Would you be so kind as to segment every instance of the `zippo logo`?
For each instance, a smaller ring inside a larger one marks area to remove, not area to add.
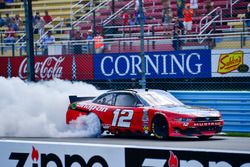
[[[209,164],[205,165],[197,160],[178,160],[178,157],[171,151],[170,150],[170,155],[169,160],[167,159],[161,159],[145,158],[142,164],[142,167],[202,167],[206,166],[211,167],[232,167],[232,165],[227,162],[223,161],[208,161],[208,163]],[[245,164],[242,164],[238,167],[250,167],[250,163],[243,163]]]
[[[16,165],[16,167],[24,167],[25,164],[28,167],[48,167],[48,164],[52,163],[56,165],[56,167],[70,167],[74,164],[78,164],[82,167],[91,167],[97,164],[101,165],[103,167],[108,167],[108,164],[104,158],[98,155],[96,155],[92,157],[86,162],[84,158],[81,156],[77,154],[71,155],[65,154],[64,156],[64,160],[62,160],[59,156],[54,153],[45,154],[43,153],[39,154],[39,152],[33,145],[32,149],[31,158],[33,162],[30,164],[26,164],[26,162],[30,154],[31,153],[24,153],[16,152],[12,152],[9,157],[10,160],[16,160],[18,161]],[[40,158],[40,164],[39,161],[38,161]]]
[[[176,155],[171,151],[170,152],[170,156],[169,160],[165,159],[156,159],[148,158],[144,159],[142,166],[143,167],[166,167],[164,166],[168,165],[168,167],[178,167],[178,159]]]

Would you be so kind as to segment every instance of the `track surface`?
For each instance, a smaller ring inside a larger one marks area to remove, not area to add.
[[[97,138],[15,138],[1,137],[0,140],[5,140],[40,141],[58,142],[81,143],[87,144],[90,143],[90,144],[121,145],[127,146],[151,147],[170,148],[177,149],[201,149],[223,151],[242,151],[250,153],[250,138],[234,137],[216,136],[208,140],[202,141],[196,138],[171,138],[167,140],[159,140],[152,137],[144,138],[146,137],[129,137],[131,138],[126,137],[104,136]]]

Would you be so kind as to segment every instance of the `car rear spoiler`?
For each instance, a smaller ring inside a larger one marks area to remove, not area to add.
[[[69,96],[70,103],[72,103],[80,101],[91,100],[95,98],[96,97],[79,97],[72,95],[73,96]]]

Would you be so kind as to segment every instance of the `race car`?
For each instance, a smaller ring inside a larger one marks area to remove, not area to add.
[[[102,130],[115,135],[123,134],[142,135],[149,135],[154,136],[160,139],[164,139],[170,137],[175,137],[196,136],[202,139],[207,139],[222,131],[224,122],[219,111],[208,108],[196,107],[185,105],[170,93],[162,90],[138,89],[133,89],[129,90],[116,90],[108,91],[96,97],[84,97],[70,96],[70,103],[66,115],[66,124],[72,124],[79,116],[88,115],[93,112],[98,118],[100,122],[100,127]]]

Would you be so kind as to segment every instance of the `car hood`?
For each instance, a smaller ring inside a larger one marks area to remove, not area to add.
[[[220,116],[220,112],[216,110],[209,108],[200,107],[192,106],[182,105],[184,106],[172,106],[165,105],[161,106],[156,106],[153,108],[168,112],[174,112],[172,113],[183,114],[198,117],[218,117]]]

